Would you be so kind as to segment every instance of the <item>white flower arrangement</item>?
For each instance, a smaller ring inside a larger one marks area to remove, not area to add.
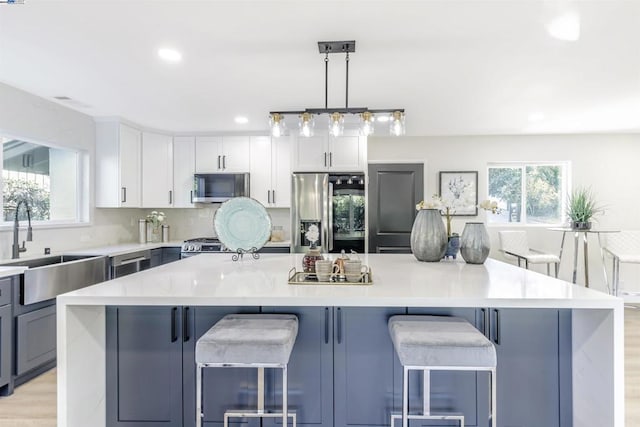
[[[501,209],[498,206],[498,205],[497,201],[492,201],[488,199],[486,199],[479,204],[478,207],[486,211],[490,211],[491,213],[496,214],[501,213]]]
[[[150,224],[154,230],[157,230],[164,221],[165,221],[166,217],[164,213],[165,212],[152,211],[151,213],[146,216],[146,222]]]

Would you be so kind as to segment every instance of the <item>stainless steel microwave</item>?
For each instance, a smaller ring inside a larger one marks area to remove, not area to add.
[[[194,174],[194,193],[193,202],[216,203],[220,203],[234,197],[249,196],[249,173],[216,173],[212,174]]]

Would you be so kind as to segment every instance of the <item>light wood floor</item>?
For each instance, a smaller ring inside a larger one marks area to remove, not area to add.
[[[39,377],[17,388],[12,396],[0,398],[0,427],[51,427],[56,426],[56,370],[52,369]],[[640,426],[640,309],[625,309],[625,386],[626,426]]]

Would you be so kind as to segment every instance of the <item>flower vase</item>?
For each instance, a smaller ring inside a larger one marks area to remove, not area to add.
[[[160,227],[153,227],[153,225],[148,223],[147,228],[147,242],[153,243],[157,243],[161,241],[161,238]]]
[[[457,257],[458,252],[460,248],[460,236],[456,234],[453,235],[448,238],[448,243],[446,251],[444,257],[445,258],[452,257],[450,258],[456,259]]]
[[[490,252],[490,239],[484,223],[480,222],[470,222],[465,224],[460,241],[460,252],[463,259],[470,264],[483,264]]]
[[[418,212],[414,221],[411,233],[411,249],[413,254],[419,261],[434,262],[439,262],[443,257],[447,248],[447,237],[440,211],[436,209],[421,209]]]

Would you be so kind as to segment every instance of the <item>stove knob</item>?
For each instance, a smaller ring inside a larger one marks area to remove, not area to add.
[[[189,245],[189,251],[193,251],[192,252],[196,250],[196,249],[195,245],[191,244],[193,245]]]

